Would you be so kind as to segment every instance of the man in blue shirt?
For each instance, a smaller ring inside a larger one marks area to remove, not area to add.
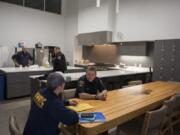
[[[21,64],[23,67],[28,66],[29,66],[29,62],[33,60],[32,56],[28,53],[26,48],[23,46],[22,47],[22,51],[20,51],[13,55],[12,58],[16,67],[19,67]]]
[[[76,105],[76,101],[64,101],[59,99],[59,95],[63,92],[65,84],[65,80],[63,76],[59,73],[54,72],[54,73],[49,74],[47,80],[47,89],[44,89],[36,93],[33,98],[29,115],[24,131],[23,135],[57,135],[60,133],[60,129],[58,127],[59,123],[62,123],[69,126],[69,125],[73,125],[77,123],[79,119],[77,113],[66,108],[65,105]]]

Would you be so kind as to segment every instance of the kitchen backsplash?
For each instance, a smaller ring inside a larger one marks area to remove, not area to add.
[[[91,61],[89,62],[101,63],[105,63],[118,64],[123,63],[127,65],[132,66],[137,65],[135,66],[152,67],[153,65],[153,50],[150,51],[149,56],[129,56],[121,55],[119,50],[120,48],[120,46],[114,45],[96,45],[94,46],[83,46],[83,59],[87,59]]]

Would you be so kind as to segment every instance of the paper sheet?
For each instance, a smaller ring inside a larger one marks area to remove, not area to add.
[[[79,112],[87,110],[94,108],[94,107],[90,105],[87,103],[81,103],[76,106],[68,106],[68,108],[77,112]]]

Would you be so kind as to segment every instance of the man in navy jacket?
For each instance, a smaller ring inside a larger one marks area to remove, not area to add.
[[[34,95],[32,102],[28,120],[27,121],[24,131],[23,135],[57,135],[60,133],[60,129],[58,127],[59,123],[62,123],[69,126],[69,125],[73,125],[77,123],[79,118],[76,112],[69,110],[64,106],[69,105],[74,105],[77,103],[74,101],[67,101],[60,100],[58,95],[62,93],[64,89],[65,81],[64,77],[60,74],[55,72],[50,74],[49,75],[47,79],[47,88],[41,90]]]

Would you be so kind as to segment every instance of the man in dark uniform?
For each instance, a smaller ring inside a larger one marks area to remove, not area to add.
[[[60,129],[59,129],[57,124],[62,123],[69,126],[69,125],[73,125],[77,123],[79,118],[78,117],[77,113],[66,108],[65,105],[76,105],[76,101],[64,101],[60,100],[58,95],[62,93],[64,89],[65,81],[63,76],[59,73],[54,72],[54,73],[49,74],[47,80],[47,89],[44,89],[36,93],[33,98],[29,115],[24,131],[23,135],[57,135],[60,133]]]
[[[96,76],[96,71],[95,67],[91,66],[89,67],[88,67],[86,71],[86,75],[82,76],[78,81],[78,86],[76,90],[76,97],[78,97],[82,99],[89,99],[102,100],[106,100],[107,95],[107,91],[101,79],[97,77]]]
[[[79,99],[96,100],[106,100],[107,96],[107,91],[101,79],[96,76],[96,71],[95,67],[91,66],[87,67],[86,71],[86,75],[82,76],[78,81],[78,86],[76,90],[76,97],[81,98]],[[108,131],[103,132],[105,133],[99,134],[102,135],[108,135]]]
[[[54,50],[54,52],[55,56],[53,62],[52,60],[53,64],[53,71],[60,71],[64,73],[67,69],[66,60],[64,55],[61,51],[59,47],[55,47]]]
[[[32,56],[29,54],[24,46],[22,46],[22,51],[18,52],[12,56],[12,58],[16,67],[19,67],[21,64],[23,67],[28,66],[29,66],[29,62],[33,60]]]

